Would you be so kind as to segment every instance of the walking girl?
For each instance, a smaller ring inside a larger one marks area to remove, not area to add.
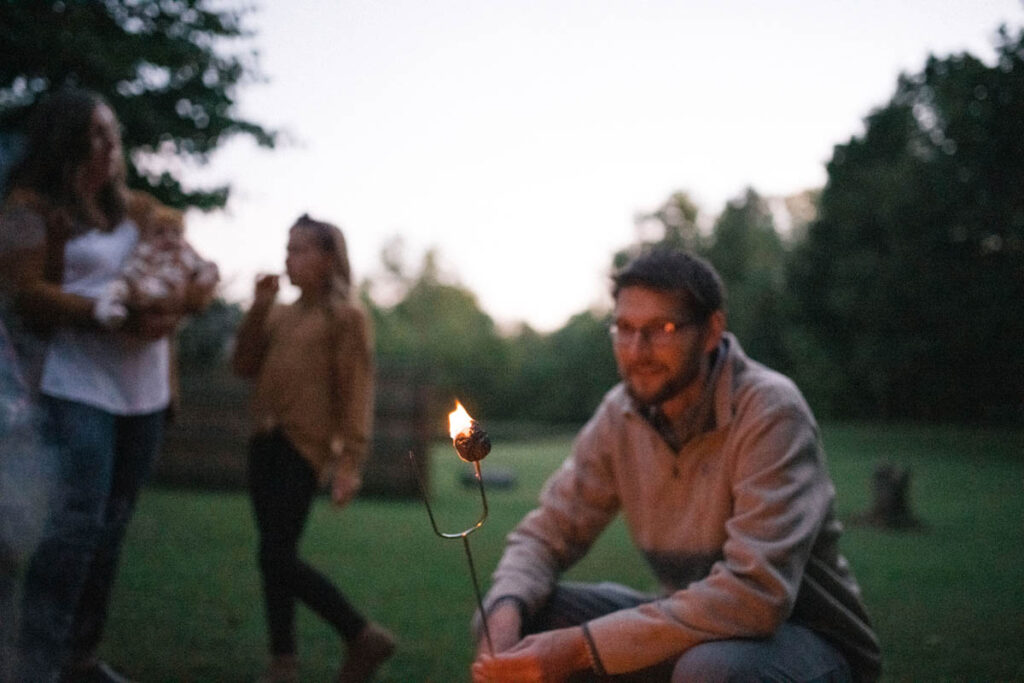
[[[345,240],[339,228],[304,215],[290,228],[286,261],[287,277],[302,292],[294,304],[275,304],[279,286],[277,275],[262,275],[256,279],[253,304],[239,328],[233,362],[237,374],[254,379],[252,406],[254,429],[249,452],[249,487],[259,534],[258,564],[262,576],[271,655],[270,665],[260,680],[267,683],[298,681],[298,664],[295,637],[295,600],[300,600],[333,626],[347,643],[348,653],[337,680],[341,683],[369,680],[377,668],[392,654],[395,645],[392,633],[362,616],[326,577],[297,557],[297,547],[318,486],[329,483],[333,504],[345,506],[361,487],[361,470],[368,448],[373,406],[372,353],[368,317],[355,300]]]

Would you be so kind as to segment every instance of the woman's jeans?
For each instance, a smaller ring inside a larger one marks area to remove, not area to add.
[[[50,470],[54,461],[50,449],[42,443],[39,412],[25,381],[11,343],[0,320],[0,683],[15,683],[14,672],[15,649],[20,618],[17,597],[23,572],[28,559],[38,543],[49,498]]]
[[[30,561],[25,575],[20,642],[21,667],[19,680],[50,681],[58,678],[62,665],[91,657],[102,637],[110,595],[126,527],[134,509],[139,489],[146,479],[159,450],[165,419],[165,411],[133,416],[118,416],[78,402],[42,397],[46,437],[52,442],[57,454],[50,509],[41,540]]]
[[[367,623],[326,577],[298,558],[298,545],[317,486],[315,472],[281,431],[255,435],[250,442],[248,479],[259,536],[258,560],[263,582],[271,650],[272,655],[290,655],[296,653],[295,630],[295,599],[300,600],[331,625],[348,641],[353,640]]]

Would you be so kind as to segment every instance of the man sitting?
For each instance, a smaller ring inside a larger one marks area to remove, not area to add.
[[[538,506],[511,533],[484,604],[494,655],[482,642],[472,669],[473,681],[555,681],[607,676],[646,681],[771,680],[874,680],[880,672],[879,647],[848,565],[837,549],[841,528],[833,510],[834,488],[828,474],[815,419],[792,381],[748,358],[726,328],[723,286],[712,265],[683,251],[655,250],[642,254],[614,276],[613,349],[622,381],[605,398],[576,440],[570,457],[545,485]],[[620,510],[635,543],[647,559],[664,592],[650,596],[616,584],[559,584],[559,575],[584,556],[595,539]]]

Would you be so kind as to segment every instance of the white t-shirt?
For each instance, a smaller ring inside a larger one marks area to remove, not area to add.
[[[147,414],[165,408],[170,402],[169,369],[169,342],[167,338],[151,341],[121,332],[60,327],[50,340],[42,374],[41,391],[45,395],[80,402],[117,415]],[[71,238],[65,246],[63,291],[96,299],[109,283],[120,276],[123,263],[138,241],[138,229],[134,222],[125,220],[109,233],[94,229]]]

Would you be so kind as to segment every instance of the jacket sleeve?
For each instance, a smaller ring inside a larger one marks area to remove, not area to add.
[[[588,624],[596,652],[607,673],[614,674],[639,669],[679,655],[698,643],[725,638],[760,638],[769,636],[790,616],[813,545],[831,509],[834,492],[826,472],[813,419],[793,406],[765,412],[738,425],[732,489],[733,513],[727,523],[723,559],[715,563],[706,577],[658,601],[598,618]]]
[[[269,324],[273,314],[274,306],[254,306],[246,314],[238,327],[232,357],[232,368],[236,375],[247,378],[253,378],[258,375],[269,343]]]
[[[604,451],[601,433],[600,416],[596,416],[581,432],[574,445],[571,455],[549,479],[541,492],[539,507],[528,514],[508,536],[505,551],[493,575],[493,583],[485,601],[485,611],[489,611],[499,599],[511,597],[517,599],[523,606],[528,616],[534,614],[547,599],[561,574],[583,557],[594,541],[613,518],[620,507],[609,459]]]
[[[374,408],[374,366],[371,328],[366,314],[361,308],[351,307],[339,321],[334,362],[337,369],[334,409],[337,430],[332,441],[332,456],[337,461],[331,471],[342,468],[350,472],[360,472],[367,458],[371,434]]]

